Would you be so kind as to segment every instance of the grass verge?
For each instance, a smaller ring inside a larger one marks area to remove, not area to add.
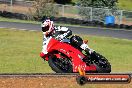
[[[6,29],[2,29],[1,27],[0,32],[0,73],[44,73],[53,72],[48,65],[46,61],[45,63],[39,56],[39,52],[41,51],[42,41],[42,33],[39,31],[25,31]],[[98,52],[104,55],[110,62],[112,66],[112,72],[131,72],[132,70],[132,53],[132,49],[131,44],[132,46],[132,41],[130,40],[125,40],[109,38],[95,36],[85,35],[81,34],[83,35],[79,35],[84,39],[90,39],[89,42],[89,46],[91,47]]]
[[[12,18],[8,18],[0,17],[0,21],[3,22],[12,22],[25,23],[37,24],[41,24],[41,22],[28,20],[21,20]],[[96,28],[98,27],[86,26],[77,25],[69,24],[59,23],[55,23],[55,26],[66,26],[77,27],[90,28]],[[102,29],[103,29],[103,28],[102,27]],[[108,29],[108,28],[107,27],[107,29]]]
[[[41,22],[28,20],[21,20],[12,18],[8,18],[0,17],[0,22],[12,22],[25,23],[37,24],[41,24]],[[76,25],[70,24],[59,23],[55,23],[56,26],[65,26],[76,27],[89,28],[95,28],[108,29],[112,29],[116,30],[114,29],[118,30],[122,30],[123,29],[119,29],[115,28],[116,29],[112,28],[109,28],[101,27],[87,26]],[[125,30],[124,28],[123,30]]]
[[[28,20],[22,20],[11,18],[0,17],[0,21],[3,22],[13,22],[26,23],[39,24],[41,24],[41,22]],[[87,27],[88,29],[88,26],[83,26],[70,24],[56,23],[54,24],[56,25],[67,26],[80,27]],[[91,28],[91,27],[90,26],[90,28]]]
[[[119,3],[117,4],[120,9],[127,10],[132,10],[132,1],[130,0],[118,0]]]
[[[26,20],[22,20],[11,18],[0,17],[0,21],[11,22],[16,22],[23,23],[27,23],[40,24],[40,22],[36,21]]]

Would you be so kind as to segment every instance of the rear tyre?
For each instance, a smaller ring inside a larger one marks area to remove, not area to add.
[[[98,73],[110,73],[111,71],[111,66],[107,59],[103,56],[98,53],[94,52],[91,56],[92,63],[96,66],[97,72]]]
[[[63,55],[65,54],[60,53],[62,56],[62,58],[58,58],[54,55],[50,55],[49,58],[48,62],[50,67],[51,67],[51,69],[57,73],[72,73],[73,72],[72,69],[72,64],[70,59],[68,58],[66,57],[68,56]]]

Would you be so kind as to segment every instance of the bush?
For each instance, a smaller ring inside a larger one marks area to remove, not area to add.
[[[39,19],[40,21],[40,17],[41,19],[43,16],[50,17],[55,16],[57,13],[58,15],[58,13],[57,9],[53,6],[53,0],[35,0],[35,2],[33,4],[33,8],[35,9],[35,13],[32,14],[35,20]]]

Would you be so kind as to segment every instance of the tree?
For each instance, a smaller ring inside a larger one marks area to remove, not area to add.
[[[37,19],[41,18],[45,16],[48,17],[46,16],[50,17],[53,16],[57,14],[57,12],[54,6],[53,7],[53,2],[55,1],[52,0],[34,0],[33,7],[35,11],[34,16],[36,19]]]
[[[89,21],[96,20],[102,21],[105,19],[103,18],[109,15],[114,15],[119,13],[117,11],[116,13],[117,7],[116,6],[117,0],[79,0],[80,6],[79,14],[86,20],[91,20]],[[103,8],[107,8],[108,9],[103,9]],[[92,8],[93,7],[95,8]]]
[[[117,2],[119,1],[117,0],[79,0],[80,5],[84,7],[106,7],[111,8],[115,7]]]

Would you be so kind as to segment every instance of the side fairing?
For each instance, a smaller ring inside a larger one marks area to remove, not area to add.
[[[82,68],[80,69],[85,70],[86,66],[86,63],[81,60],[85,57],[82,53],[83,52],[81,52],[77,49],[66,43],[60,42],[56,40],[53,38],[52,38],[49,43],[47,49],[48,52],[51,52],[55,50],[56,51],[58,51],[64,54],[70,58],[72,62],[73,68],[73,72],[78,72],[78,68]]]

